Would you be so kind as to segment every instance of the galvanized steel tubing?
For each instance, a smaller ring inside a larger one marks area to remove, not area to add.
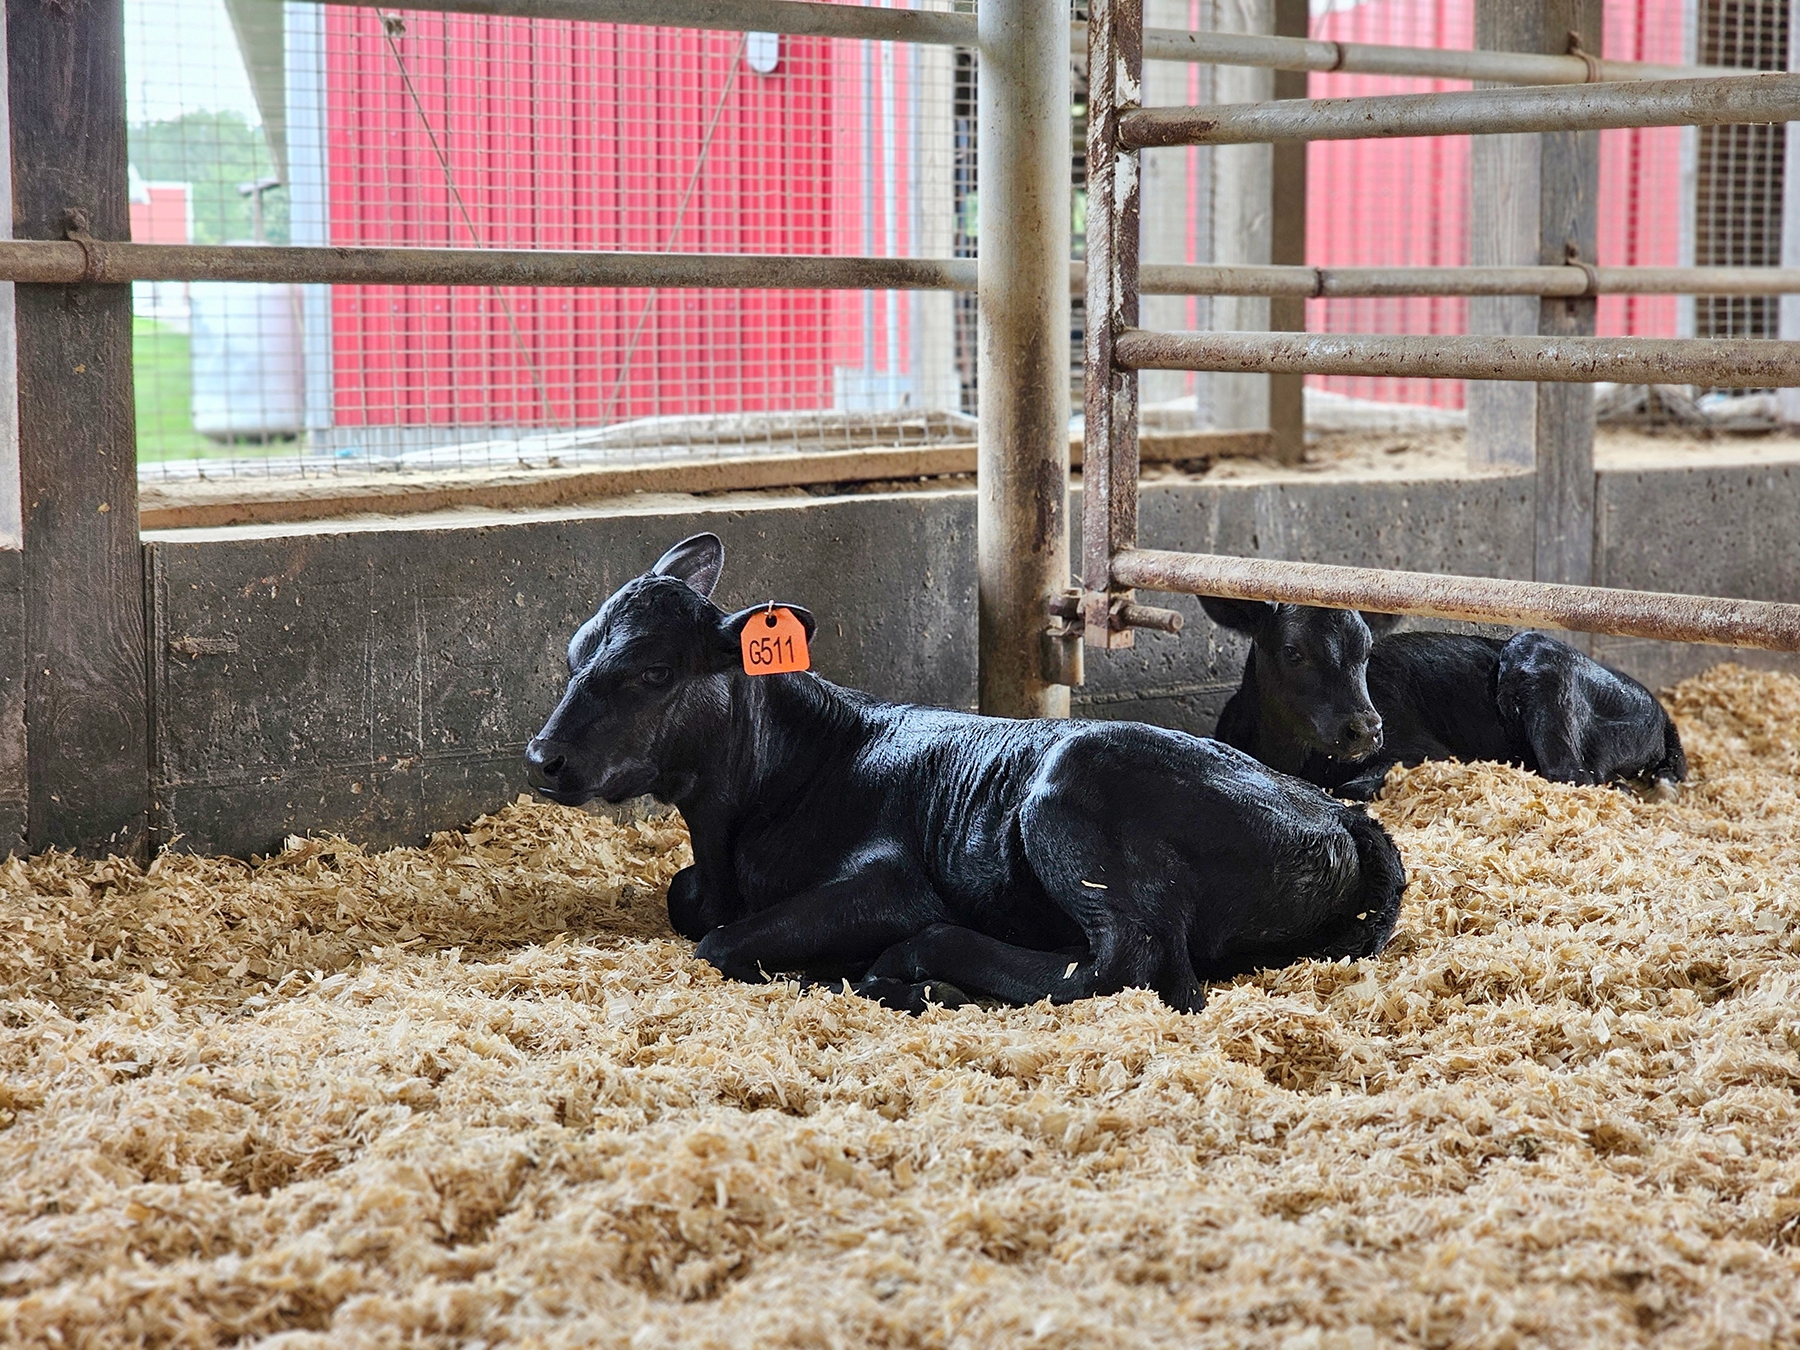
[[[1633,637],[1800,652],[1800,606],[1759,601],[1349,567],[1254,558],[1129,549],[1112,559],[1112,579],[1116,586],[1168,592],[1262,600],[1438,618],[1560,628]]]
[[[222,281],[404,285],[408,284],[576,287],[727,287],[749,289],[832,289],[975,290],[976,260],[798,255],[663,254],[491,249],[173,245],[84,241],[0,241],[0,280],[45,284],[121,284],[136,281]],[[1800,269],[1737,267],[1606,268],[1541,267],[1342,268],[1149,264],[1141,266],[1142,293],[1327,297],[1442,295],[1532,295],[1631,294],[1766,295],[1800,293]],[[1072,263],[1071,286],[1085,286],[1085,264]]]
[[[1143,294],[1255,295],[1312,298],[1420,296],[1530,295],[1570,297],[1591,294],[1669,294],[1764,295],[1800,293],[1800,268],[1710,267],[1578,267],[1574,266],[1460,267],[1330,267],[1235,265],[1143,264],[1139,277]]]
[[[1153,29],[1144,32],[1144,56],[1152,60],[1540,85],[1669,78],[1711,69],[1650,65],[1541,54],[1424,49],[1230,33]],[[732,32],[757,31],[797,35],[977,47],[977,17],[972,14],[853,4],[810,3],[806,0],[437,0],[417,7],[443,12],[690,28]],[[1070,51],[1079,57],[1087,54],[1087,24],[1071,24]],[[369,0],[317,0],[326,4],[366,6]]]
[[[1564,338],[1497,336],[1416,336],[1240,333],[1165,333],[1133,329],[1116,335],[1113,359],[1124,368],[1207,371],[1264,372],[1558,382],[1666,383],[1758,388],[1800,386],[1800,342],[1751,339]]]
[[[1120,115],[1120,142],[1128,149],[1175,146],[1588,130],[1629,127],[1777,123],[1800,120],[1800,75],[1764,74],[1735,77],[1465,91],[1371,97],[1140,109]]]
[[[796,255],[745,255],[435,248],[161,245],[88,241],[0,241],[0,279],[51,284],[120,284],[139,280],[273,282],[385,285],[457,285],[674,288],[974,290],[978,264],[972,259],[925,259]]]

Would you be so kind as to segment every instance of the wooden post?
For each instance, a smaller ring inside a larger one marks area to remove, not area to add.
[[[1308,143],[1282,142],[1273,145],[1270,261],[1274,264],[1303,265],[1306,261]],[[1304,454],[1304,375],[1278,374],[1269,377],[1269,422],[1276,459],[1286,462],[1298,462]],[[1275,0],[1274,25],[1276,36],[1305,37],[1309,35],[1309,0]],[[1270,330],[1300,332],[1306,328],[1305,300],[1283,296],[1269,301]],[[1272,80],[1275,99],[1305,99],[1310,85],[1307,71],[1276,71]]]
[[[129,286],[19,284],[15,289],[23,601],[28,847],[139,854],[146,847],[149,804],[149,723],[142,550],[139,543]],[[6,26],[14,236],[55,240],[84,232],[99,241],[129,239],[122,0],[7,0]]]
[[[1473,383],[1469,386],[1469,461],[1474,468],[1535,467],[1537,487],[1535,578],[1541,580],[1586,585],[1592,578],[1594,499],[1592,390],[1584,385]],[[1474,265],[1595,263],[1600,144],[1598,132],[1554,132],[1541,134],[1474,137],[1471,260]],[[1564,54],[1577,34],[1583,51],[1600,53],[1602,0],[1476,0],[1477,48]],[[1508,298],[1471,299],[1470,330],[1476,333],[1534,333],[1547,336],[1593,335],[1596,303],[1593,298]]]

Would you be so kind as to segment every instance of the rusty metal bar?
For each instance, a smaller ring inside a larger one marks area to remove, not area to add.
[[[1146,264],[1140,269],[1143,294],[1255,295],[1313,298],[1389,296],[1573,296],[1612,294],[1770,295],[1800,293],[1800,268],[1712,267],[1597,267],[1590,270],[1574,266],[1462,267],[1361,267],[1165,265]]]
[[[117,284],[141,280],[324,283],[380,285],[476,285],[572,287],[693,287],[803,289],[976,289],[976,260],[792,255],[718,255],[500,249],[182,245],[18,240],[0,242],[0,280],[54,284]]]
[[[1121,116],[1120,143],[1129,149],[1172,146],[1590,130],[1627,127],[1773,123],[1800,120],[1800,75],[1760,74],[1735,77],[1461,91],[1374,97],[1140,109]]]
[[[1137,369],[1273,372],[1548,382],[1674,383],[1721,387],[1773,388],[1800,385],[1800,342],[1751,339],[1553,338],[1519,336],[1416,336],[1231,333],[1160,333],[1134,329],[1115,336],[1113,358],[1118,364]]]
[[[1144,33],[1145,59],[1177,62],[1252,66],[1299,71],[1328,71],[1540,85],[1669,78],[1726,71],[1718,68],[1665,66],[1601,60],[1591,66],[1580,57],[1414,48],[1157,28]],[[437,12],[688,28],[733,32],[760,31],[795,35],[977,47],[977,15],[869,5],[813,3],[802,0],[432,0],[409,7]],[[1070,54],[1084,57],[1088,50],[1087,24],[1070,25]],[[316,0],[323,4],[366,7],[370,0]]]
[[[977,17],[972,14],[854,4],[817,3],[806,0],[430,0],[406,8],[449,13],[700,29],[729,32],[760,31],[795,35],[977,47]],[[323,4],[365,8],[371,0],[316,0]]]
[[[1072,71],[1067,48],[1067,10],[1035,0],[984,0],[980,12],[978,139],[982,150],[982,221],[978,302],[979,385],[977,477],[978,692],[981,711],[1001,716],[1067,717],[1069,665],[1050,661],[1044,603],[1067,588],[1070,572],[1068,520],[1071,196],[1068,131]]]
[[[1281,70],[1369,74],[1524,85],[1558,85],[1742,74],[1737,68],[1673,66],[1603,60],[1591,64],[1582,56],[1404,47],[1234,33],[1147,29],[1144,33],[1144,57],[1149,60],[1269,67]]]
[[[605,287],[975,290],[975,260],[787,255],[662,254],[492,249],[174,245],[92,241],[0,240],[0,281],[52,284],[120,284],[136,281],[218,281],[317,284]],[[1578,267],[1341,268],[1165,264],[1141,266],[1141,293],[1326,297],[1440,295],[1579,295],[1587,292],[1589,273]],[[1601,267],[1593,269],[1593,294],[1800,294],[1800,269],[1741,267]],[[1086,286],[1086,265],[1071,263],[1071,286]]]
[[[1092,10],[1089,37],[1088,181],[1083,506],[1084,641],[1090,646],[1113,649],[1133,646],[1132,625],[1118,620],[1130,596],[1112,592],[1108,580],[1111,557],[1136,543],[1138,463],[1137,374],[1117,361],[1112,347],[1119,332],[1133,330],[1138,321],[1140,156],[1122,147],[1118,133],[1123,114],[1142,99],[1142,0],[1104,0]]]
[[[1116,585],[1179,593],[1262,600],[1438,618],[1550,627],[1634,637],[1800,652],[1800,605],[1748,600],[1362,568],[1252,558],[1133,549],[1113,558],[1112,579]]]

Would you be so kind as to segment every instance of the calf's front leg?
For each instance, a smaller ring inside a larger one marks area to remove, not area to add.
[[[804,891],[737,921],[711,930],[699,943],[695,952],[730,978],[748,981],[764,980],[778,972],[825,974],[846,969],[860,970],[886,949],[943,918],[945,906],[926,880],[901,862],[866,863],[851,874]]]

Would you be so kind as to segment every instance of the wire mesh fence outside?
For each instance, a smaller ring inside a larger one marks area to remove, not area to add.
[[[235,30],[235,50],[215,43],[211,65],[155,68],[152,32],[194,25],[201,0],[131,0],[134,167],[134,238],[319,244],[941,257],[974,252],[973,98],[957,106],[957,55],[950,48],[286,3],[279,26]],[[140,457],[158,477],[565,464],[636,457],[972,440],[972,345],[949,293],[304,286],[198,283],[138,287]]]
[[[973,52],[940,47],[244,0],[127,0],[134,239],[154,241],[974,257],[979,242],[977,63]],[[977,312],[973,293],[138,284],[136,329],[140,459],[152,479],[530,466],[972,440]],[[1602,132],[1600,265],[1771,264],[1780,261],[1782,127]],[[1465,138],[1315,143],[1308,149],[1308,262],[1329,266],[1446,266],[1468,262],[1470,139]],[[1145,151],[1145,262],[1263,262],[1269,224],[1244,207],[1266,146]],[[1625,60],[1779,66],[1786,61],[1786,0],[1702,0],[1690,35],[1680,0],[1607,0],[1604,54]],[[1312,37],[1440,48],[1472,46],[1474,0],[1313,0]],[[1775,302],[1609,295],[1598,304],[1601,335],[1774,335]],[[1466,299],[1423,297],[1310,300],[1306,320],[1314,332],[1466,333]],[[1150,62],[1146,103],[1185,104],[1270,98],[1269,70]],[[1147,425],[1238,425],[1219,376],[1147,371],[1142,391]],[[1143,323],[1160,330],[1266,327],[1269,302],[1245,297],[1145,296]],[[1150,26],[1234,31],[1268,26],[1269,0],[1146,0]],[[1380,401],[1460,407],[1460,382],[1314,376],[1311,387]],[[1456,89],[1450,82],[1314,73],[1312,97]],[[1071,123],[1075,258],[1082,257],[1085,78],[1077,59]],[[1078,295],[1070,326],[1078,354],[1084,320]]]

